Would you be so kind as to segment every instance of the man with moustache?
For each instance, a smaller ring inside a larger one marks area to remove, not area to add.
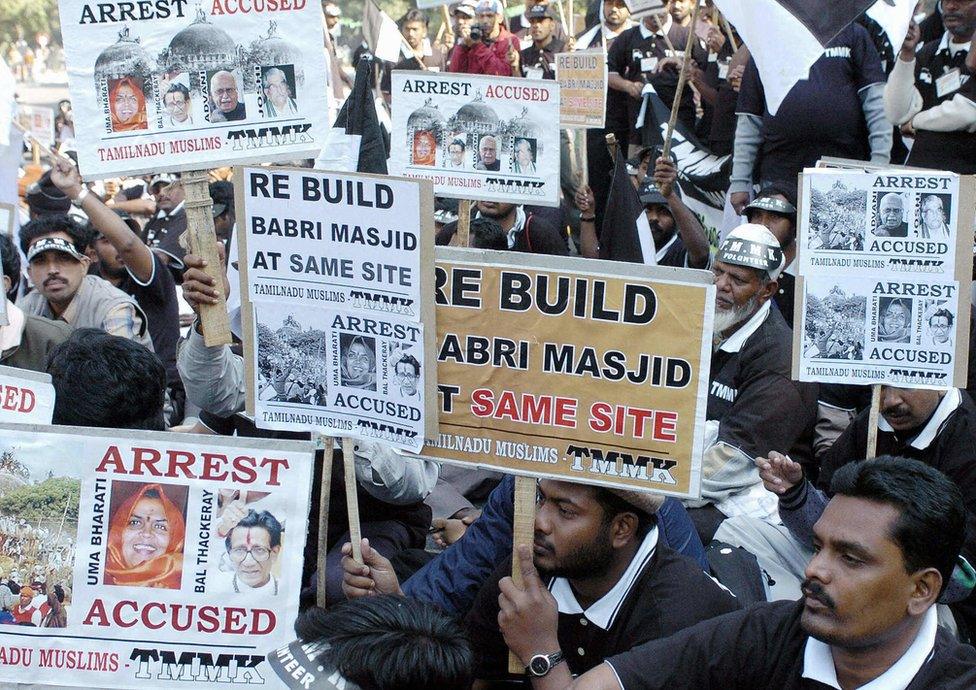
[[[488,681],[518,680],[507,673],[507,645],[527,652],[522,659],[533,682],[559,667],[578,675],[601,663],[605,657],[649,640],[663,638],[696,623],[740,608],[733,597],[704,573],[698,563],[673,551],[660,540],[657,514],[665,499],[659,495],[552,480],[541,480],[535,520],[533,545],[520,544],[518,555],[527,588],[521,593],[511,580],[511,558],[503,558],[478,593],[465,621],[471,638],[478,640],[480,653],[475,676]],[[373,555],[364,541],[363,559],[371,566],[367,569],[348,558],[343,559],[345,589],[352,596],[363,596],[368,588],[377,593],[401,593],[390,564]]]
[[[166,367],[169,402],[177,407],[169,421],[174,424],[182,420],[183,385],[176,366],[176,347],[179,336],[179,311],[175,283],[163,260],[139,239],[139,226],[126,215],[120,216],[94,195],[88,194],[81,202],[87,216],[92,237],[87,253],[94,267],[94,273],[134,299],[145,315],[148,329],[154,350]],[[78,199],[83,185],[78,169],[62,157],[55,161],[51,171],[51,179],[69,199]]]
[[[849,425],[823,457],[819,475],[814,482],[805,478],[803,468],[786,454],[773,452],[756,460],[762,478],[768,490],[779,496],[779,514],[784,524],[775,525],[745,518],[735,518],[724,522],[716,536],[723,541],[745,548],[756,555],[760,565],[776,583],[770,589],[771,599],[795,598],[798,591],[804,565],[813,553],[812,526],[823,511],[832,478],[841,468],[866,456],[870,410],[864,409]],[[976,406],[968,395],[956,388],[945,391],[882,386],[877,431],[877,452],[916,459],[942,472],[960,489],[967,508],[968,535],[961,552],[971,562],[976,563],[976,479],[972,475],[972,458],[976,452]],[[958,627],[967,632],[976,631],[976,596],[965,593],[950,602]]]
[[[710,542],[716,528],[727,517],[746,515],[763,519],[775,515],[776,498],[764,490],[752,459],[776,448],[788,448],[795,456],[804,457],[806,449],[801,445],[815,423],[817,387],[791,380],[792,333],[779,311],[771,308],[771,300],[777,289],[777,280],[786,263],[780,242],[766,227],[747,223],[730,232],[719,248],[712,265],[717,290],[714,323],[715,342],[711,361],[706,420],[706,448],[703,460],[702,499],[686,502],[704,544]]]
[[[136,341],[152,351],[153,347],[148,331],[148,319],[135,300],[102,278],[87,273],[92,260],[84,253],[88,249],[89,232],[70,216],[48,216],[30,222],[21,228],[21,248],[27,257],[29,274],[36,289],[21,299],[18,305],[24,313],[68,323],[74,329],[93,328]],[[75,200],[83,204],[89,195],[86,188],[77,193]]]
[[[614,657],[575,680],[559,665],[546,677],[534,683],[535,690],[570,688],[577,690],[712,690],[811,690],[815,688],[864,688],[916,690],[961,690],[976,686],[976,650],[955,640],[951,633],[938,625],[935,603],[945,594],[964,538],[966,509],[957,487],[938,471],[915,460],[886,456],[847,465],[833,478],[834,495],[813,528],[815,552],[806,567],[802,599],[760,605],[707,621],[666,639],[649,642]],[[515,649],[520,656],[531,652]]]

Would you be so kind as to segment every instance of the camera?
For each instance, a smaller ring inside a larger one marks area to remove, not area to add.
[[[483,28],[480,23],[473,23],[470,28],[470,37],[472,41],[482,41],[484,37],[484,33]]]

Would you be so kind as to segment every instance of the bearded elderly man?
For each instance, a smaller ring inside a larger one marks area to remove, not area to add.
[[[691,516],[704,543],[708,544],[723,519],[739,515],[766,518],[776,515],[776,497],[765,490],[752,459],[776,448],[789,448],[794,457],[806,457],[816,414],[817,386],[791,380],[792,333],[779,311],[771,308],[771,299],[777,292],[777,279],[786,264],[779,240],[764,226],[746,223],[732,231],[721,244],[712,266],[717,290],[714,325],[715,341],[711,362],[706,417],[706,449],[703,460],[702,499],[688,502]]]

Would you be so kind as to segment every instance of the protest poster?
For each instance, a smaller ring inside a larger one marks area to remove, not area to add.
[[[0,647],[5,682],[108,688],[212,687],[233,683],[285,687],[267,663],[266,654],[294,639],[312,478],[313,446],[307,443],[108,429],[6,425],[0,428],[0,530],[3,534],[0,564],[8,578],[26,586],[0,625]]]
[[[41,106],[33,106],[18,104],[16,116],[19,123],[30,136],[44,146],[53,147],[55,142],[55,119],[53,109]]]
[[[394,177],[285,168],[244,168],[235,172],[240,217],[239,266],[241,270],[241,293],[248,299],[243,308],[248,376],[248,411],[259,428],[298,431],[316,430],[330,435],[377,439],[403,449],[420,450],[425,436],[436,431],[437,416],[434,341],[433,273],[428,269],[433,260],[432,194],[429,182]]]
[[[900,168],[883,169],[840,161],[804,171],[801,184],[795,312],[799,319],[794,330],[793,377],[802,381],[924,388],[966,387],[970,330],[973,235],[971,210],[976,199],[976,178],[935,171]]]
[[[966,210],[972,208],[971,184],[960,182],[967,179],[952,173],[903,169],[866,171],[820,168],[806,170],[802,177],[803,203],[799,220],[799,270],[801,274],[853,271],[860,275],[889,276],[893,273],[939,275],[950,279],[956,274],[956,255],[971,260],[973,239]],[[960,211],[964,230],[960,233]],[[970,206],[964,206],[968,195]]]
[[[316,156],[328,126],[321,4],[304,0],[261,1],[215,0],[202,6],[179,0],[160,0],[150,3],[93,3],[82,0],[61,0],[59,4],[72,105],[74,110],[79,167],[85,179],[212,168],[236,163],[281,161]]]
[[[802,293],[801,327],[795,331],[794,359],[799,359],[799,380],[853,384],[881,383],[904,387],[945,388],[956,386],[965,388],[968,357],[970,311],[968,294],[961,295],[959,282],[919,276],[874,278],[843,274],[812,274],[804,277]]]
[[[601,50],[558,53],[556,59],[556,80],[560,87],[560,126],[566,128],[603,128],[605,123],[607,79],[608,72],[605,53]]]
[[[51,424],[55,400],[55,393],[49,374],[0,365],[0,423],[35,424]]]
[[[437,196],[471,200],[486,200],[547,206],[558,206],[560,148],[558,123],[560,115],[559,85],[554,81],[477,75],[393,70],[392,75],[392,128],[389,166],[391,174],[430,180]]]
[[[439,436],[428,439],[422,455],[441,461],[488,467],[522,475],[553,478],[691,497],[699,496],[715,290],[711,276],[705,272],[575,258],[436,248],[438,381],[440,408]]]

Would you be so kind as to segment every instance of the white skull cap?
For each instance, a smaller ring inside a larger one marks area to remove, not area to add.
[[[768,228],[762,225],[751,223],[747,223],[739,226],[730,232],[722,242],[716,256],[716,260],[729,264],[745,266],[766,272],[771,280],[776,280],[785,268],[785,257],[778,241]]]

